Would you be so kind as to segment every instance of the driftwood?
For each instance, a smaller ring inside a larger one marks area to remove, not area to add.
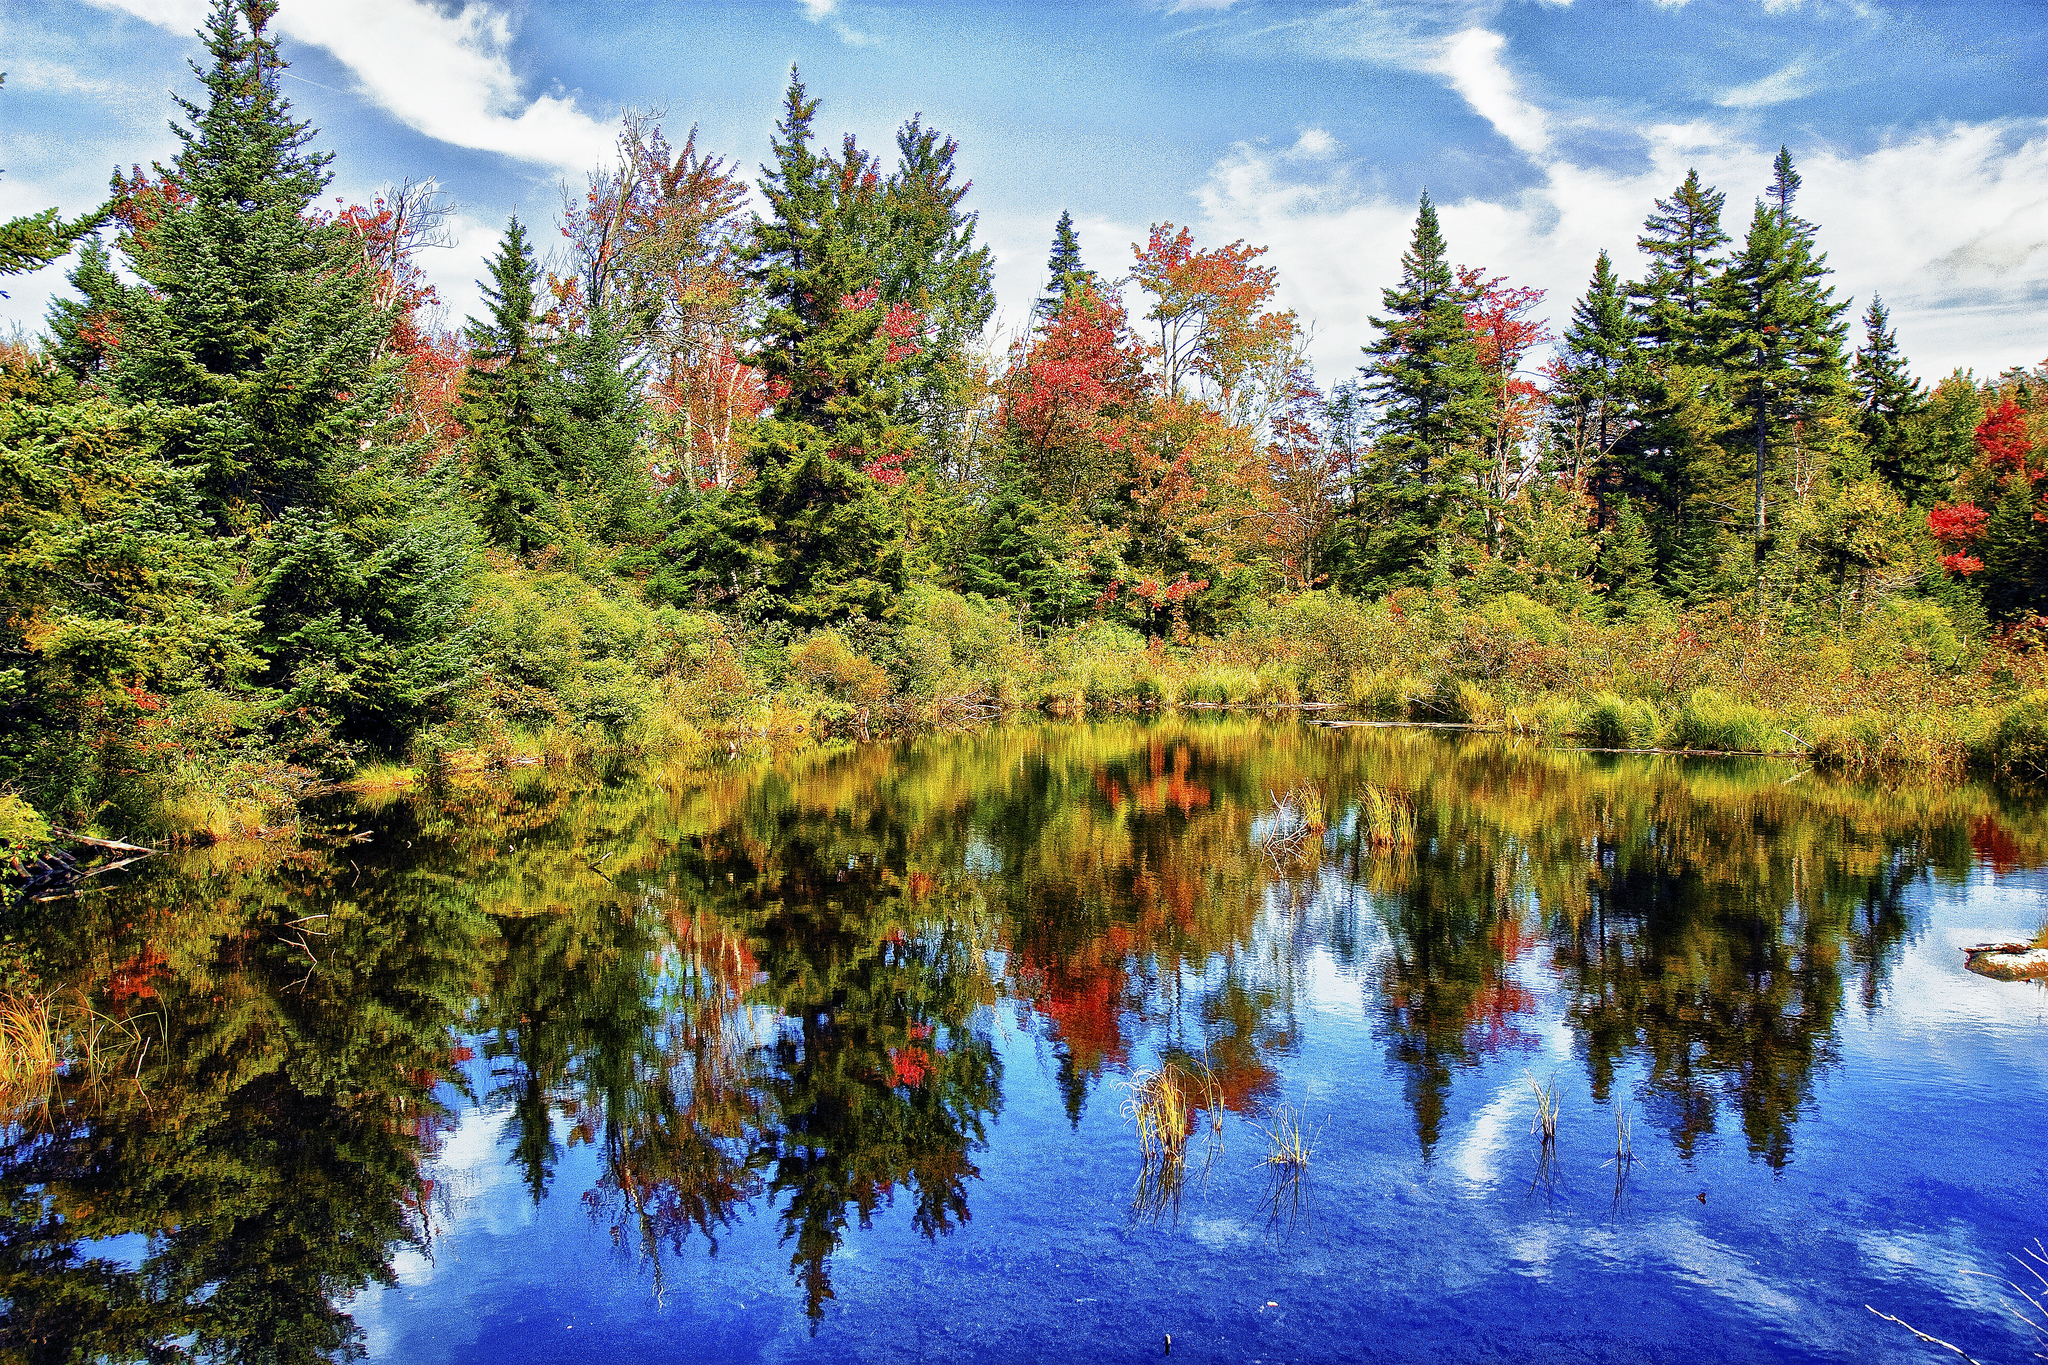
[[[13,891],[23,899],[42,903],[76,894],[80,884],[92,878],[128,867],[154,854],[157,850],[116,840],[107,840],[56,829],[52,835],[57,839],[95,849],[131,855],[86,865],[61,847],[47,847],[14,866],[12,876],[0,881],[14,881]]]

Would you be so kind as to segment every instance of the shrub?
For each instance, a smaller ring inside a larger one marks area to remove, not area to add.
[[[891,690],[888,675],[873,661],[855,652],[838,632],[829,630],[816,633],[792,648],[789,655],[791,671],[802,684],[827,697],[859,705],[873,706],[884,700]]]
[[[1432,719],[1456,723],[1483,724],[1499,719],[1503,711],[1495,697],[1472,682],[1446,675],[1441,677],[1425,699],[1420,702]]]
[[[2035,691],[2027,694],[2007,708],[1992,730],[1988,744],[1988,756],[1993,766],[2002,773],[2036,779],[2048,776],[2048,691]]]

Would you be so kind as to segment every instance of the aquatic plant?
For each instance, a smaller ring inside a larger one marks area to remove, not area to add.
[[[1258,1165],[1274,1168],[1283,1174],[1299,1174],[1307,1169],[1314,1151],[1317,1133],[1306,1126],[1299,1111],[1287,1104],[1274,1109],[1271,1124],[1254,1124],[1266,1138],[1267,1150]]]
[[[1526,1081],[1536,1097],[1537,1106],[1531,1131],[1541,1133],[1543,1145],[1547,1148],[1555,1144],[1561,1104],[1561,1096],[1558,1082],[1554,1075],[1546,1082],[1540,1082],[1530,1075]]]
[[[1367,781],[1360,790],[1360,831],[1366,842],[1376,849],[1403,849],[1412,847],[1415,842],[1415,814],[1413,806],[1407,799],[1387,788]]]
[[[60,1069],[60,1053],[49,997],[19,996],[0,1001],[0,1113],[11,1114],[34,1105],[46,1097]]]

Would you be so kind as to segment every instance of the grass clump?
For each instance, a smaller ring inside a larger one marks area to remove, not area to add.
[[[1308,1168],[1315,1148],[1316,1132],[1308,1128],[1299,1111],[1288,1105],[1281,1105],[1273,1112],[1271,1124],[1255,1125],[1266,1139],[1266,1151],[1258,1163],[1284,1174],[1299,1174]]]
[[[1699,688],[1690,693],[1673,722],[1670,738],[1672,747],[1719,752],[1779,752],[1787,746],[1789,739],[1762,710],[1735,700],[1716,688]]]
[[[46,997],[17,996],[0,1000],[0,1115],[17,1113],[42,1101],[49,1093],[62,1064],[50,1000]]]
[[[1406,798],[1386,787],[1368,781],[1362,788],[1359,799],[1359,826],[1361,837],[1375,849],[1406,849],[1414,846],[1416,821],[1413,805]]]
[[[1645,701],[1626,699],[1610,691],[1594,696],[1584,723],[1584,736],[1597,747],[1616,749],[1650,748],[1656,745],[1661,724],[1655,708]]]
[[[1993,727],[1986,747],[1991,765],[2002,774],[2032,779],[2048,778],[2048,689],[2028,693],[2008,707]]]
[[[1540,1132],[1543,1144],[1547,1149],[1555,1144],[1561,1108],[1561,1094],[1558,1082],[1554,1076],[1548,1082],[1540,1082],[1530,1075],[1526,1081],[1536,1098],[1536,1112],[1532,1121],[1532,1133]]]

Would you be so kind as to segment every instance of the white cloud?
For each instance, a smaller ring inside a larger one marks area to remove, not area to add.
[[[1726,90],[1717,101],[1720,106],[1732,108],[1751,108],[1771,106],[1800,98],[1811,92],[1814,87],[1807,77],[1807,66],[1802,62],[1795,62],[1755,81]]]
[[[872,45],[875,40],[868,34],[854,28],[840,17],[840,0],[797,0],[810,22],[827,24],[848,45],[858,47]]]
[[[1985,373],[2048,354],[2048,120],[2023,124],[1953,125],[1861,153],[1822,148],[1802,155],[1800,213],[1818,222],[1839,296],[1885,296],[1907,354],[1924,377],[1961,366]],[[1554,157],[1528,189],[1494,199],[1472,198],[1438,204],[1453,257],[1547,289],[1546,312],[1561,327],[1603,247],[1626,274],[1642,270],[1632,246],[1654,198],[1668,195],[1691,167],[1728,194],[1727,227],[1739,235],[1753,199],[1766,183],[1775,146],[1755,143],[1734,129],[1691,122],[1649,127],[1645,165],[1624,172]],[[1414,198],[1364,186],[1341,155],[1314,166],[1268,148],[1240,143],[1216,163],[1198,194],[1203,240],[1245,239],[1271,247],[1268,261],[1280,268],[1281,302],[1316,326],[1316,359],[1328,379],[1355,367],[1383,289],[1394,282],[1416,211]]]
[[[1506,41],[1502,35],[1482,28],[1471,28],[1450,36],[1432,67],[1445,76],[1456,91],[1507,140],[1518,149],[1532,154],[1544,150],[1549,144],[1548,118],[1544,111],[1519,96],[1516,80],[1499,58]]]
[[[508,59],[514,31],[508,13],[476,0],[448,13],[428,0],[355,0],[344,6],[328,0],[286,0],[274,24],[282,36],[323,47],[353,72],[361,94],[412,128],[438,140],[564,170],[581,171],[601,158],[614,137],[613,126],[585,114],[571,94],[546,94],[527,99]],[[90,0],[102,8],[118,10],[183,33],[197,27],[206,18],[204,0]]]

